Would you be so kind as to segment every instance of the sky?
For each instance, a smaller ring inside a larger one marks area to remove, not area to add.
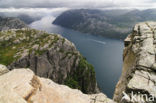
[[[142,9],[151,8],[155,8],[156,6],[156,0],[0,0],[0,9],[7,10],[5,9],[10,9],[29,8],[90,8],[94,9],[98,8],[102,9],[123,8],[138,8]]]
[[[0,15],[13,16],[17,17],[16,16],[23,13],[28,14],[35,17],[41,17],[51,15],[53,15],[53,17],[57,17],[59,15],[64,11],[71,9],[82,9],[80,8],[89,9],[100,9],[104,10],[115,9],[138,9],[142,10],[152,8],[156,8],[156,0],[0,0]]]

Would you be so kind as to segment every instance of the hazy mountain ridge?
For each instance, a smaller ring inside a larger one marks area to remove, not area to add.
[[[0,31],[3,30],[14,29],[27,28],[28,28],[28,27],[24,22],[17,18],[13,17],[0,17]]]
[[[35,21],[40,20],[43,16],[44,15],[40,15],[38,14],[34,15],[31,13],[32,14],[27,13],[17,12],[0,12],[0,17],[3,18],[16,18],[20,20],[26,24],[30,24]]]
[[[124,39],[127,35],[127,34],[131,32],[131,28],[138,22],[152,20],[156,20],[155,16],[156,16],[155,12],[154,14],[155,9],[150,9],[141,11],[139,10],[134,10],[130,11],[114,10],[106,11],[98,10],[80,9],[76,9],[78,10],[69,10],[64,12],[59,16],[56,19],[53,23],[54,24],[58,25],[72,29],[76,30],[81,32],[88,33],[96,35],[101,35],[105,37],[115,38],[120,39]],[[119,14],[116,13],[120,12],[119,13]]]

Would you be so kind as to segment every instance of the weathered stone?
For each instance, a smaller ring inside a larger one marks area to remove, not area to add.
[[[149,101],[150,96],[151,97],[156,98],[156,85],[155,86],[156,80],[156,72],[155,74],[156,66],[155,55],[156,51],[155,46],[156,48],[155,39],[155,33],[154,31],[156,27],[156,22],[142,22],[144,23],[139,23],[135,25],[132,35],[132,38],[129,46],[124,48],[126,49],[126,54],[124,51],[124,59],[122,75],[118,83],[117,83],[113,99],[117,102],[120,103],[155,103],[156,101],[156,99],[154,99],[151,101]],[[124,94],[122,93],[125,93],[127,97],[123,99]],[[133,92],[135,97],[132,97]],[[132,100],[132,98],[135,98],[135,100]],[[145,96],[147,97],[142,97],[140,96]],[[141,99],[141,100],[139,99],[140,97]]]
[[[151,69],[156,70],[156,63],[153,63]]]
[[[129,44],[130,44],[131,40],[130,34],[124,41],[124,44],[126,48]]]
[[[8,88],[4,87],[2,88],[0,88],[0,103],[28,103],[23,99],[25,98],[23,98],[13,91],[13,89]]]
[[[140,90],[140,92],[143,91],[141,92],[146,91],[149,92],[147,93],[154,95],[152,96],[156,96],[156,87],[154,81],[151,80],[149,74],[150,76],[150,74],[143,71],[144,72],[140,71],[136,71],[132,78],[129,82],[127,86],[128,88],[134,90],[135,91],[136,90]]]
[[[43,78],[41,78],[37,76],[29,69],[26,69],[23,68],[19,69],[15,69],[4,75],[0,76],[0,84],[1,82],[0,89],[0,103],[116,103],[114,102],[108,98],[103,94],[102,93],[98,94],[88,95],[84,94],[80,91],[75,89],[72,89],[64,85],[60,85],[55,83],[49,79]],[[95,98],[96,102],[93,102]]]
[[[89,103],[116,103],[110,99],[106,97],[107,96],[102,93],[98,93],[100,94],[94,94],[90,95],[91,102]]]
[[[0,76],[8,72],[9,72],[9,71],[6,66],[0,64]]]
[[[32,47],[34,50],[38,50],[39,46],[40,45],[36,44]]]
[[[141,66],[150,67],[151,67],[154,62],[155,64],[155,55],[151,55],[148,53],[144,51],[140,51],[137,63],[137,65]]]

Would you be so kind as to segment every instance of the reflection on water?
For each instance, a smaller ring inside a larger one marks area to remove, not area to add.
[[[44,30],[50,33],[54,33],[61,34],[61,35],[74,43],[79,51],[80,51],[82,55],[86,57],[87,59],[95,68],[96,75],[97,81],[103,93],[104,92],[108,97],[112,98],[114,91],[115,86],[121,74],[122,66],[122,58],[123,46],[123,42],[119,40],[110,39],[98,36],[93,36],[89,34],[86,34],[75,31],[51,24],[54,19],[53,17],[46,17],[39,21],[33,22],[30,26],[33,28],[37,29]]]

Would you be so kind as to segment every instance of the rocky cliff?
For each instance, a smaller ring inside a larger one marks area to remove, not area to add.
[[[114,100],[120,103],[155,103],[156,101],[156,60],[155,62],[156,56],[155,58],[156,50],[156,22],[142,22],[144,23],[140,23],[136,24],[133,30],[132,34],[129,35],[125,40],[125,47],[123,55],[123,62],[124,60],[123,66],[122,75],[117,85],[116,84],[116,89],[114,95]]]
[[[7,68],[5,66],[1,65],[0,66],[0,84],[1,82],[0,89],[0,103],[114,103],[113,101],[109,99],[103,94],[102,93],[89,95],[84,94],[80,91],[75,89],[72,89],[64,85],[59,85],[53,82],[52,80],[40,77],[35,75],[30,69],[26,68],[15,69],[9,72]]]
[[[24,22],[17,18],[13,17],[0,17],[0,32],[2,30],[15,29],[28,28],[28,27]]]
[[[32,29],[28,29],[22,28],[24,29],[15,29],[3,31],[0,32],[0,63],[9,66],[7,67],[11,70],[15,68],[29,68],[34,71],[36,75],[43,77],[49,78],[58,83],[67,85],[72,88],[80,89],[83,93],[95,93],[99,92],[99,91],[96,80],[95,73],[93,66],[87,62],[85,58],[77,51],[73,43],[64,38],[59,35],[53,34],[49,34],[43,31],[40,31]]]

